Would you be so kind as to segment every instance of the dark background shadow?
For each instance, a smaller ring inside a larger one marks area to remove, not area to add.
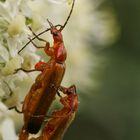
[[[79,104],[80,111],[77,116],[75,121],[69,129],[67,133],[64,138],[64,140],[140,140],[140,78],[140,0],[109,0],[104,2],[105,3],[111,5],[114,9],[116,13],[121,28],[121,32],[120,39],[116,43],[109,47],[98,52],[98,55],[106,57],[108,61],[106,66],[97,73],[102,75],[102,78],[100,80],[101,86],[97,90],[92,89],[93,93],[92,96],[88,97],[87,98],[85,94],[79,93],[80,95],[82,107]]]

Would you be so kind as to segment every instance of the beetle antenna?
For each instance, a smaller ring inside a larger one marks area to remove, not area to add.
[[[64,29],[68,22],[70,18],[74,8],[75,0],[73,0],[72,6],[69,14],[63,26],[61,26],[60,31],[62,31]]]
[[[76,0],[73,0],[72,6],[69,14],[64,24],[65,25],[62,25],[58,24],[54,26],[56,27],[60,27],[60,29],[58,30],[62,31],[64,29],[70,18],[74,7],[75,1]],[[23,46],[18,52],[19,55],[25,47],[33,40],[37,37],[36,36],[34,37]],[[51,28],[47,28],[47,29],[36,35],[39,36],[45,33],[46,31],[47,33],[50,29]],[[49,20],[48,22],[50,23]]]

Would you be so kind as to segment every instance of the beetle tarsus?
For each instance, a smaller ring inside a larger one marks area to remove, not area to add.
[[[18,109],[17,106],[13,106],[8,108],[9,110],[16,109],[14,110],[18,113],[24,113]]]
[[[15,74],[19,71],[21,71],[19,70],[29,73],[30,72],[39,71],[35,69],[28,70],[21,68],[19,68],[15,70],[14,74]]]

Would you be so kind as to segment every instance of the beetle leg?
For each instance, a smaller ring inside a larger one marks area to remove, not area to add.
[[[10,98],[13,94],[13,92],[11,88],[6,81],[3,81],[6,85],[8,88],[10,93],[8,95],[4,95],[1,100],[4,102],[7,101],[8,98],[9,100],[9,96]]]
[[[21,70],[28,73],[30,72],[39,71],[36,69],[26,70],[22,68],[19,68],[15,70],[14,74]]]
[[[30,72],[39,71],[43,71],[45,67],[46,70],[48,67],[48,70],[50,66],[49,63],[44,62],[40,61],[39,62],[35,64],[35,69],[28,70],[22,69],[24,68],[19,68],[15,70],[14,74],[15,74],[19,71],[21,70],[28,73]]]
[[[28,38],[35,48],[40,49],[40,48],[44,48],[44,46],[37,46],[29,36]]]
[[[51,84],[52,89],[53,87],[58,93],[58,90],[64,93],[64,94],[68,94],[67,95],[76,93],[76,86],[75,85],[71,85],[71,86],[67,88],[62,86],[57,87],[53,84]],[[60,94],[59,92],[58,95]],[[61,97],[61,96],[60,95],[60,97]]]
[[[49,56],[54,56],[54,48],[52,47],[50,47],[50,43],[48,42],[46,42],[46,44],[44,48],[45,53]]]
[[[10,110],[15,109],[15,111],[19,113],[24,113],[18,109],[17,106],[13,106],[8,108]],[[24,102],[21,102],[22,105]]]
[[[50,47],[50,43],[46,41],[44,42],[46,42],[45,46],[37,46],[33,41],[31,38],[28,38],[33,45],[33,46],[37,48],[37,49],[44,48],[45,53],[50,56],[53,56],[54,52],[54,51],[53,47]],[[40,39],[41,39],[41,38],[40,37]]]
[[[50,87],[55,89],[58,96],[61,97],[62,97],[59,91],[58,90],[58,86],[57,88],[54,84],[50,84]]]
[[[71,86],[67,88],[62,86],[59,86],[58,90],[62,91],[63,93],[68,95],[72,93],[76,93],[76,86],[75,85],[71,85]]]
[[[48,64],[48,68],[49,67],[48,63],[41,61],[39,61],[39,62],[35,64],[35,69],[39,71],[43,71],[45,67],[46,68]]]
[[[60,97],[62,97],[59,91],[57,89],[57,95]]]
[[[78,98],[77,101],[74,99],[76,95],[77,98],[76,87],[75,85],[71,85],[70,87],[66,88],[62,86],[59,86],[59,90],[63,92],[64,94],[68,95],[68,96],[70,100],[70,101],[69,105],[68,105],[71,110],[71,112],[75,112],[74,111],[77,106],[78,102]],[[66,103],[68,102],[64,103],[65,107],[66,105]],[[62,103],[63,105],[63,100]],[[76,107],[74,107],[75,105]]]
[[[38,38],[39,40],[44,41],[45,41],[46,45],[45,43],[45,46],[37,46],[33,41],[31,38],[28,38],[33,45],[35,47],[39,49],[42,48],[44,48],[45,53],[50,56],[53,56],[54,55],[54,51],[53,47],[50,47],[50,43],[40,38]],[[38,37],[37,34],[36,37]]]
[[[30,30],[35,37],[36,38],[40,41],[47,42],[46,40],[41,38],[36,34],[35,34],[31,28],[30,26],[29,28]],[[32,41],[31,38],[30,41]]]
[[[17,106],[13,106],[8,108],[9,110],[16,109],[14,110],[18,113],[24,113],[18,109]]]
[[[74,94],[75,93],[76,95],[76,86],[75,85],[71,85],[71,86],[67,88],[62,86],[57,87],[53,84],[51,84],[51,87],[55,89],[57,93],[58,96],[61,97],[63,96],[61,96],[59,91],[63,92],[65,94],[69,95],[70,94]]]

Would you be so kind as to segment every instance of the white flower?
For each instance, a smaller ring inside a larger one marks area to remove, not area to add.
[[[25,17],[24,16],[19,14],[19,15],[16,16],[13,21],[12,21],[8,27],[8,34],[12,36],[16,35],[22,32],[23,29],[25,25]]]
[[[0,129],[0,140],[17,140],[17,136],[15,132],[14,125],[14,123],[11,117],[11,112],[10,114],[6,106],[0,102],[0,124],[1,122]]]
[[[67,2],[69,4],[71,4],[73,0],[48,0],[48,1],[58,4],[66,3]]]
[[[39,56],[35,54],[35,49],[27,48],[22,56],[21,56],[17,54],[20,49],[28,40],[28,35],[31,34],[26,25],[25,25],[27,18],[31,16],[31,11],[32,11],[27,5],[28,1],[24,0],[9,0],[4,2],[0,2],[0,97],[1,101],[0,104],[4,103],[7,107],[10,107],[18,105],[23,100],[33,81],[37,74],[33,73],[35,74],[30,75],[23,72],[19,72],[15,74],[14,75],[15,69],[22,67],[29,69],[33,68],[35,63],[39,60]],[[1,118],[2,117],[0,114],[1,125],[0,137],[2,137],[2,140],[6,140],[11,138],[11,140],[15,140],[16,138],[15,139],[14,125],[10,122],[8,126],[9,130],[7,131],[8,135],[6,136],[5,128],[7,127],[7,121],[9,121],[14,118],[11,118],[13,117],[8,115],[8,118],[2,119]],[[28,12],[24,9],[27,9],[24,7],[28,7]],[[4,112],[8,112],[8,110],[4,110]],[[14,110],[13,113],[17,114]],[[29,58],[29,60],[26,59]]]
[[[5,67],[3,68],[1,72],[2,72],[3,75],[7,75],[12,74],[14,73],[16,68],[20,68],[22,61],[22,57],[21,57],[17,55],[18,56],[16,56],[6,63]]]
[[[31,43],[25,48],[19,56],[18,52],[24,45],[28,40],[27,38],[32,35],[27,26],[30,25],[35,32],[38,33],[43,30],[49,27],[46,19],[48,18],[54,25],[59,24],[63,25],[69,13],[71,6],[67,4],[72,4],[72,0],[33,0],[8,0],[4,2],[0,2],[0,100],[1,98],[0,106],[0,110],[4,104],[8,107],[19,105],[21,101],[23,101],[25,96],[28,92],[34,80],[38,74],[38,72],[28,73],[21,71],[15,74],[14,73],[15,69],[19,68],[23,68],[28,70],[33,69],[35,64],[41,59],[46,58],[35,48]],[[95,43],[104,47],[104,41],[105,45],[110,44],[114,42],[119,31],[116,20],[113,14],[111,14],[108,10],[104,16],[97,8],[103,0],[95,1],[93,6],[90,0],[76,0],[74,10],[70,19],[63,32],[63,36],[68,55],[67,62],[66,60],[67,66],[66,73],[62,85],[67,86],[74,84],[76,84],[79,90],[83,91],[83,93],[87,93],[87,90],[92,86],[93,82],[91,78],[91,72],[93,71],[96,64],[95,57],[93,60],[92,52],[89,44],[86,40],[90,39],[92,35],[95,39]],[[3,137],[3,140],[9,139],[10,140],[5,129],[7,124],[10,123],[9,131],[11,138],[16,139],[13,122],[12,123],[13,117],[7,113],[7,108],[3,111],[7,118],[3,119],[3,114],[0,118],[1,125],[0,130],[0,136]],[[48,32],[44,36],[46,40],[53,44],[50,32]],[[104,20],[103,21],[104,17],[109,17],[110,20]],[[116,32],[112,32],[113,28],[116,28]],[[17,118],[14,124],[19,123]],[[35,40],[35,43],[42,44]],[[16,114],[14,111],[11,112]],[[48,1],[52,2],[50,4]]]
[[[11,118],[7,117],[8,118],[5,118],[3,122],[1,124],[1,130],[2,136],[2,140],[18,140],[18,138],[15,132],[14,125],[14,124]]]

